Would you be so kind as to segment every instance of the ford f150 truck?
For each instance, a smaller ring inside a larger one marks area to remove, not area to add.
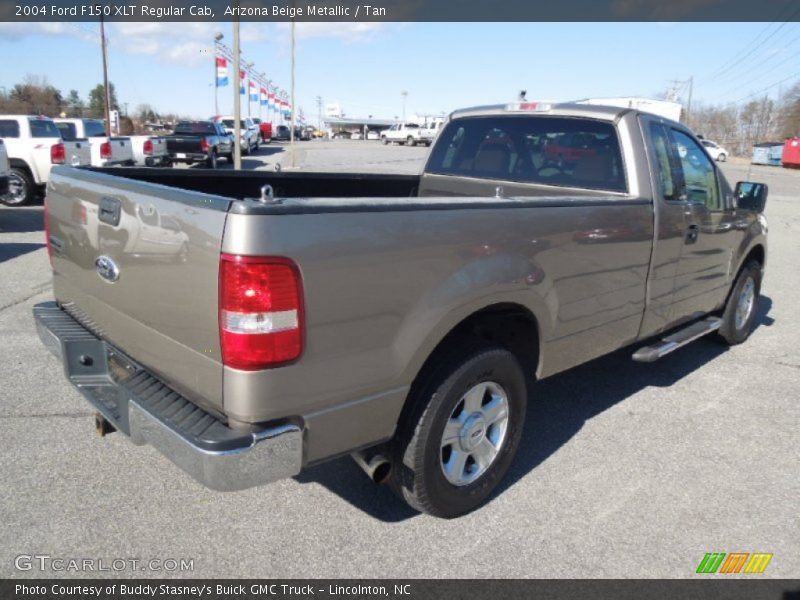
[[[635,361],[651,362],[704,335],[715,334],[726,344],[743,343],[755,325],[766,254],[765,185],[740,181],[733,190],[697,138],[681,124],[635,110],[595,106],[525,103],[455,111],[439,134],[421,176],[409,175],[68,169],[54,169],[46,200],[46,219],[55,301],[33,309],[41,340],[62,360],[67,377],[96,409],[99,431],[122,430],[137,444],[149,443],[202,483],[218,490],[236,490],[295,475],[304,467],[349,453],[375,481],[387,481],[413,507],[445,518],[465,514],[486,500],[508,469],[521,438],[529,389],[536,381],[629,345]],[[172,242],[160,252],[141,253],[127,241],[145,220]],[[580,140],[581,152],[559,166],[546,156],[547,140]]]
[[[232,136],[228,134],[221,124],[211,121],[182,121],[176,124],[174,132],[166,137],[167,147],[169,158],[172,163],[183,162],[190,164],[197,163],[205,163],[206,168],[217,169],[219,158],[223,157],[227,159],[229,163],[233,163],[233,155],[234,149]]]
[[[61,133],[62,138],[66,141],[71,141],[88,139],[91,149],[91,165],[103,167],[112,166],[130,166],[134,164],[133,150],[131,140],[127,137],[116,137],[107,135],[103,120],[88,118],[58,118],[53,120]]]
[[[76,166],[89,165],[91,158],[88,140],[65,141],[53,121],[47,117],[23,115],[0,115],[0,136],[4,141],[7,150],[11,171],[9,178],[9,194],[0,195],[0,202],[12,206],[20,206],[33,201],[48,181],[52,165],[67,165]]]

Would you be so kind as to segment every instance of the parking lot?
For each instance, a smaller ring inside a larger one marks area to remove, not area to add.
[[[134,446],[118,433],[102,439],[95,434],[90,407],[63,376],[61,366],[39,343],[30,313],[34,304],[51,299],[49,263],[44,245],[41,205],[14,209],[0,208],[0,371],[0,437],[2,441],[0,503],[0,577],[41,576],[39,570],[17,571],[15,556],[46,555],[68,559],[193,559],[193,572],[127,571],[99,575],[223,577],[568,577],[691,577],[706,552],[773,552],[765,577],[791,577],[800,572],[800,401],[800,350],[798,344],[800,293],[800,172],[730,161],[722,166],[732,181],[747,179],[769,183],[769,252],[758,326],[748,343],[730,349],[705,338],[651,365],[633,363],[626,349],[534,385],[522,445],[504,485],[486,506],[463,518],[447,521],[413,513],[386,488],[374,486],[350,458],[337,459],[270,486],[224,494],[202,488],[151,448]],[[295,166],[302,169],[413,173],[420,169],[428,150],[361,141],[310,141],[296,144]],[[288,145],[273,143],[243,162],[246,169],[292,168]]]

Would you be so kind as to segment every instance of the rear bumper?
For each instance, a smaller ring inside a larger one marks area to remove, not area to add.
[[[35,306],[33,312],[39,337],[48,349],[62,360],[67,378],[101,414],[119,430],[127,434],[136,445],[150,444],[195,479],[209,488],[222,491],[240,490],[296,475],[301,470],[303,449],[302,432],[298,426],[287,423],[256,432],[241,432],[232,430],[219,420],[182,397],[118,350],[98,338],[51,302]]]
[[[146,156],[144,160],[145,160],[145,166],[152,167],[158,167],[165,166],[169,165],[171,161],[169,156],[165,154],[160,156]]]
[[[169,153],[168,158],[171,162],[178,163],[187,163],[202,162],[206,161],[209,157],[206,153]]]

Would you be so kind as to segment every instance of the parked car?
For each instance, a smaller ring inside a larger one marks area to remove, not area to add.
[[[361,132],[359,131],[355,131],[350,134],[350,139],[355,140],[362,140],[363,136]]]
[[[278,125],[275,129],[273,139],[277,141],[286,141],[290,140],[291,136],[290,128],[285,125]]]
[[[263,121],[259,118],[252,118],[253,122],[259,128],[261,142],[267,144],[271,143],[272,139],[272,123]]]
[[[172,165],[169,157],[166,139],[161,136],[139,135],[130,137],[133,153],[134,164],[139,166],[156,167],[167,167]]]
[[[367,133],[366,139],[369,140],[380,140],[380,134],[378,131],[370,130]]]
[[[0,139],[0,199],[9,193],[10,166],[8,158],[8,154],[4,143],[2,139]]]
[[[209,172],[111,169],[102,174],[56,168],[49,184],[46,208],[55,300],[33,309],[38,331],[45,345],[61,358],[65,374],[97,411],[100,431],[123,430],[136,444],[150,443],[203,484],[215,489],[236,490],[296,475],[306,466],[349,453],[374,481],[387,481],[413,508],[442,517],[457,517],[483,504],[508,471],[523,434],[527,401],[537,381],[630,345],[633,360],[648,364],[709,333],[730,346],[746,341],[759,317],[759,298],[767,248],[766,185],[740,181],[734,189],[691,131],[682,124],[635,110],[572,104],[525,103],[455,111],[437,138],[421,175],[242,171],[223,178]],[[185,259],[148,260],[115,242],[128,228],[119,217],[151,207],[186,234]],[[557,168],[546,161],[542,145],[530,139],[557,139],[567,133],[593,138],[599,151]],[[93,244],[69,242],[74,206],[82,201],[96,208],[100,217]]]
[[[226,158],[229,163],[233,163],[234,142],[232,138],[221,124],[210,121],[182,121],[177,123],[173,133],[165,137],[170,161],[174,163],[181,162],[190,164],[197,163],[204,163],[207,168],[216,169],[220,158]]]
[[[250,117],[245,117],[240,119],[240,140],[241,150],[243,155],[249,155],[252,151],[257,151],[260,145],[260,138],[261,134],[259,128]],[[235,137],[235,131],[234,127],[235,121],[232,116],[221,117],[220,121],[228,133]]]
[[[311,141],[311,135],[309,131],[305,128],[301,126],[295,126],[295,140],[300,141]]]
[[[333,133],[332,138],[333,139],[351,139],[352,137],[352,132],[345,130],[341,130]]]
[[[398,123],[381,132],[381,139],[383,144],[396,143],[409,146],[414,146],[419,143],[429,145],[432,141],[422,137],[420,125],[416,123]]]
[[[701,141],[706,150],[711,157],[713,159],[720,162],[725,162],[729,155],[728,151],[724,148],[720,146],[715,142],[706,139],[702,139]]]
[[[106,134],[104,122],[98,119],[84,118],[75,118],[65,119],[57,118],[53,120],[61,133],[61,137],[66,141],[72,141],[88,139],[91,150],[91,165],[100,167],[113,166],[130,166],[134,164],[133,148],[129,137],[113,137]]]
[[[52,165],[65,165],[78,166],[89,165],[91,161],[90,145],[88,140],[65,141],[52,119],[40,116],[20,115],[0,115],[0,136],[4,141],[11,169],[9,177],[9,193],[0,197],[0,201],[7,205],[18,206],[31,202],[44,188],[49,179],[50,172]]]

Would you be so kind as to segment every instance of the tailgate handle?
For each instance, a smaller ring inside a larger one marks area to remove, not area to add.
[[[99,215],[99,220],[110,225],[115,226],[119,225],[121,213],[121,202],[119,199],[108,197],[102,197],[101,199]]]

